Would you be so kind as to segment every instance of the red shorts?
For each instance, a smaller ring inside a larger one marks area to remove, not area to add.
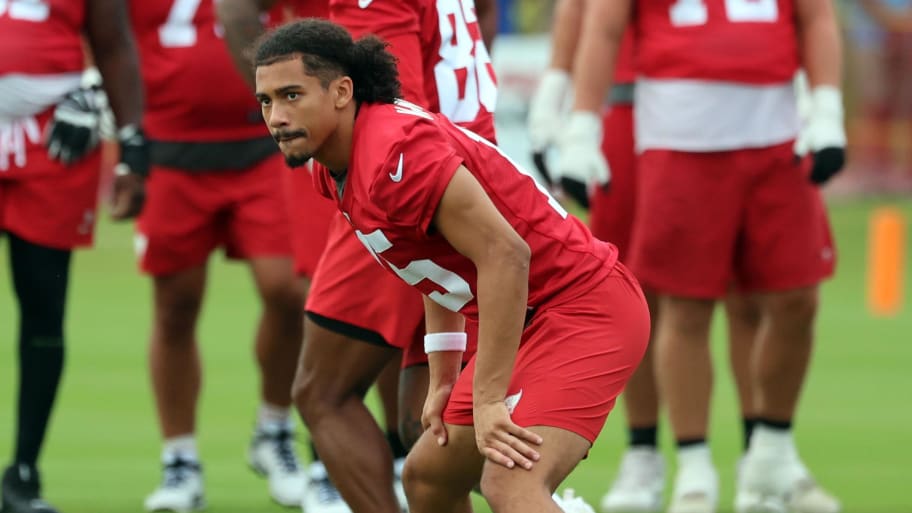
[[[809,160],[796,163],[791,142],[767,148],[708,153],[650,150],[643,153],[638,162],[638,184],[637,211],[629,260],[631,267],[642,283],[663,293],[696,298],[721,298],[733,287],[744,292],[782,291],[815,285],[833,273],[835,256],[826,212],[818,189],[808,180]]]
[[[610,167],[611,173],[610,187],[605,188],[597,187],[591,201],[589,220],[590,229],[596,238],[613,243],[618,248],[620,260],[625,261],[628,253],[635,211],[636,185],[636,160],[634,134],[633,105],[614,105],[603,117],[603,134],[602,151]]]
[[[57,249],[70,249],[91,245],[97,215],[96,211],[101,167],[101,152],[97,149],[91,155],[67,168],[64,172],[39,175],[35,177],[25,177],[20,173],[17,178],[0,178],[0,232],[7,231],[14,233],[19,237],[33,243]],[[31,154],[30,161],[37,155]]]
[[[284,164],[282,154],[277,154],[244,171],[220,171],[205,173],[192,173],[153,165],[147,184],[147,200],[137,224],[137,247],[142,271],[154,275],[166,275],[203,264],[215,247],[224,246],[228,258],[245,259],[258,257],[291,255],[289,212],[282,189]]]
[[[292,169],[285,166],[284,187],[285,195],[291,211],[291,226],[295,273],[300,276],[313,277],[327,241],[330,219],[338,211],[333,202],[319,194],[313,186],[313,179],[308,167]]]
[[[557,305],[547,305],[536,311],[523,333],[507,392],[508,407],[512,405],[511,418],[519,426],[547,426],[561,428],[578,434],[593,443],[598,435],[618,396],[637,367],[647,347],[650,329],[648,308],[636,278],[619,262],[607,278],[593,288]],[[444,413],[444,422],[456,425],[473,425],[472,383],[476,359],[472,358],[458,379]]]
[[[379,265],[359,240],[341,214],[337,212],[331,219],[326,248],[318,264],[306,302],[305,308],[311,320],[332,331],[363,341],[393,346],[404,350],[403,366],[426,362],[423,349],[424,311],[422,294]]]

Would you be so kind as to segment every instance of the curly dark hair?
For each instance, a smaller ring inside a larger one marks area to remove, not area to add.
[[[348,31],[339,25],[322,19],[308,18],[286,24],[262,36],[253,49],[254,63],[257,67],[271,64],[278,61],[300,57],[304,65],[306,73],[319,79],[325,89],[334,78],[347,74],[352,80],[354,97],[357,102],[380,103],[391,103],[401,96],[401,87],[398,76],[397,60],[387,49],[388,43],[370,34],[354,42]]]

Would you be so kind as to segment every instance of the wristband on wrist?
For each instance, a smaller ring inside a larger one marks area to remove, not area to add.
[[[467,344],[467,335],[463,332],[442,332],[440,333],[430,333],[425,335],[424,340],[424,347],[426,353],[442,351],[465,351]]]

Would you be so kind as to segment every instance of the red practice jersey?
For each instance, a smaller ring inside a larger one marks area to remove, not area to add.
[[[634,13],[637,47],[636,59],[638,71],[649,78],[664,79],[700,79],[755,84],[776,84],[790,81],[798,69],[799,59],[793,0],[637,0]]]
[[[455,123],[467,128],[491,141],[495,141],[494,115],[497,99],[497,82],[490,56],[482,38],[473,0],[426,0],[426,9],[423,15],[422,39],[424,43],[425,88],[432,112],[439,112]]]
[[[250,88],[238,72],[222,37],[222,30],[217,21],[213,0],[131,0],[130,13],[139,49],[146,94],[146,109],[144,127],[150,139],[179,142],[212,142],[242,140],[268,136],[268,131],[262,120],[260,108]]]
[[[538,307],[568,291],[583,293],[609,274],[617,259],[617,250],[613,245],[596,240],[585,226],[567,212],[533,179],[493,145],[477,135],[454,125],[441,115],[431,114],[408,102],[393,104],[362,104],[355,122],[352,154],[340,197],[338,185],[326,168],[314,166],[315,186],[324,195],[334,199],[355,230],[357,235],[380,264],[448,309],[461,312],[471,318],[477,318],[476,286],[477,276],[474,264],[458,252],[431,226],[432,218],[447,186],[458,167],[463,164],[480,183],[499,211],[530,247],[532,253],[529,281],[529,307]]]
[[[44,75],[83,71],[84,57],[81,36],[85,20],[86,0],[0,0],[0,36],[3,42],[0,46],[0,76],[9,73],[17,73],[33,75]]]

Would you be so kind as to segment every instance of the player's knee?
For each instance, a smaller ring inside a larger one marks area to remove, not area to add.
[[[292,279],[263,289],[261,293],[263,303],[265,308],[272,311],[277,312],[284,316],[300,319],[303,314],[303,295],[299,286],[296,285]]]
[[[511,482],[509,472],[498,472],[484,471],[480,481],[480,486],[481,492],[495,513],[505,511],[509,504],[514,501],[516,492],[515,487],[515,482]]]
[[[304,422],[312,429],[320,419],[325,418],[342,405],[343,399],[328,382],[317,373],[306,370],[300,368],[292,386],[292,398]]]
[[[167,343],[185,340],[192,340],[192,337],[186,336],[194,331],[201,300],[199,298],[184,296],[173,299],[167,303],[158,305],[156,313],[156,323],[163,336],[155,338]]]
[[[431,501],[437,488],[440,483],[435,482],[434,476],[435,472],[429,467],[430,459],[419,449],[410,451],[408,455],[403,469],[402,476],[403,485],[410,504],[424,504]]]
[[[767,302],[769,313],[775,319],[785,322],[808,324],[812,323],[817,311],[819,302],[818,291],[816,287],[811,287],[771,294]]]

